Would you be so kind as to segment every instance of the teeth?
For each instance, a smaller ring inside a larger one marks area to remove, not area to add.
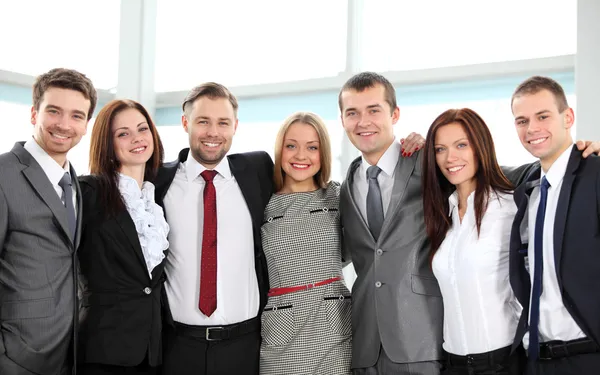
[[[136,153],[144,151],[147,148],[145,147],[141,147],[137,148],[130,151]]]
[[[362,132],[364,133],[360,133],[359,135],[364,136],[368,136],[376,133],[372,132]]]
[[[303,169],[308,168],[308,165],[294,164],[291,165],[295,168]]]
[[[539,144],[546,140],[548,138],[539,138],[541,139],[532,140],[534,141],[529,141],[529,143],[534,145]]]
[[[456,172],[464,168],[464,166],[456,166],[458,167],[454,167],[447,169],[451,172]]]
[[[201,142],[205,145],[209,147],[218,147],[219,145],[219,143],[213,143],[205,142]]]
[[[67,139],[68,137],[69,136],[65,136],[54,133],[51,133],[52,135],[53,136],[60,139]]]

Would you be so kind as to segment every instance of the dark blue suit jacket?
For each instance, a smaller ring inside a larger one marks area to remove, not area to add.
[[[565,307],[586,335],[600,345],[600,299],[598,295],[600,289],[600,158],[594,155],[583,160],[581,151],[573,146],[560,191],[554,226],[554,258],[558,281]],[[525,259],[528,245],[527,241],[522,241],[520,230],[523,220],[527,220],[529,197],[534,187],[539,185],[540,166],[532,171],[527,180],[515,190],[514,197],[518,210],[512,227],[510,249],[510,281],[517,298],[524,308],[517,329],[513,349],[519,345],[528,327],[529,304],[531,285],[529,272],[525,269]]]

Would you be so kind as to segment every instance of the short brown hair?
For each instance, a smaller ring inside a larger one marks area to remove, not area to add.
[[[340,91],[338,98],[338,102],[340,111],[343,112],[342,103],[342,92],[351,90],[361,92],[368,88],[373,88],[378,84],[383,86],[385,91],[385,100],[389,105],[392,113],[397,106],[396,95],[395,89],[389,80],[382,75],[372,72],[363,72],[355,75],[346,82]]]
[[[321,188],[326,188],[330,180],[332,159],[330,138],[325,124],[319,116],[310,112],[296,112],[288,117],[281,126],[278,132],[275,143],[274,183],[277,192],[283,188],[285,173],[282,168],[281,157],[285,135],[292,124],[299,123],[306,124],[312,126],[315,130],[317,134],[319,142],[319,152],[321,168],[313,177],[316,184]]]
[[[533,76],[521,83],[514,92],[511,98],[511,108],[515,98],[524,95],[533,95],[543,90],[546,90],[552,93],[555,99],[560,114],[561,113],[569,108],[565,93],[561,85],[551,78],[540,76]]]
[[[33,107],[38,110],[46,91],[51,88],[59,88],[72,90],[80,92],[86,99],[90,100],[90,107],[87,116],[87,120],[91,119],[97,103],[97,93],[91,80],[83,74],[74,70],[62,68],[55,68],[37,77],[33,87]]]
[[[111,214],[115,214],[125,207],[118,189],[120,163],[117,159],[114,144],[114,138],[112,130],[112,124],[116,116],[123,111],[129,109],[134,109],[140,112],[144,117],[152,134],[153,140],[153,153],[150,159],[146,162],[144,180],[153,181],[164,158],[164,149],[156,127],[146,109],[139,103],[132,100],[120,99],[110,101],[100,111],[93,125],[89,151],[89,161],[90,173],[98,176],[104,184],[102,191],[103,193],[102,202]]]
[[[209,97],[211,99],[223,98],[228,99],[232,106],[236,117],[237,117],[238,103],[236,97],[223,85],[213,82],[207,82],[193,88],[186,96],[182,105],[182,109],[187,117],[189,114],[189,110],[195,101],[199,98],[205,96]]]

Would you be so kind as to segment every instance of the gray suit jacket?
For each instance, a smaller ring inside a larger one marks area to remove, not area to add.
[[[24,148],[22,143],[17,143],[10,152],[0,155],[0,374],[57,374],[65,364],[72,360],[76,301],[76,274],[74,270],[75,250],[79,241],[80,219],[74,243],[70,240],[66,209],[40,166]],[[77,195],[78,218],[81,218],[81,195],[75,172],[71,169]]]
[[[377,362],[381,344],[389,358],[398,363],[406,363],[437,360],[441,359],[442,347],[443,305],[440,290],[429,263],[429,242],[426,235],[423,214],[421,187],[421,151],[408,158],[400,158],[396,166],[392,195],[379,239],[375,241],[370,232],[366,221],[361,214],[353,196],[354,175],[361,162],[360,157],[353,161],[341,190],[340,210],[344,236],[344,252],[351,256],[357,275],[352,291],[353,369],[373,366]]]

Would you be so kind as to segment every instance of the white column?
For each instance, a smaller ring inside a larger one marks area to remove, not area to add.
[[[153,117],[155,109],[156,95],[154,88],[155,51],[156,37],[156,28],[157,0],[122,0],[121,5],[121,12],[118,80],[116,98],[130,99],[140,102],[149,112]]]
[[[595,140],[600,140],[600,125],[597,114],[597,109],[600,104],[600,21],[600,0],[577,0],[577,50],[575,64],[576,112],[576,139]]]

